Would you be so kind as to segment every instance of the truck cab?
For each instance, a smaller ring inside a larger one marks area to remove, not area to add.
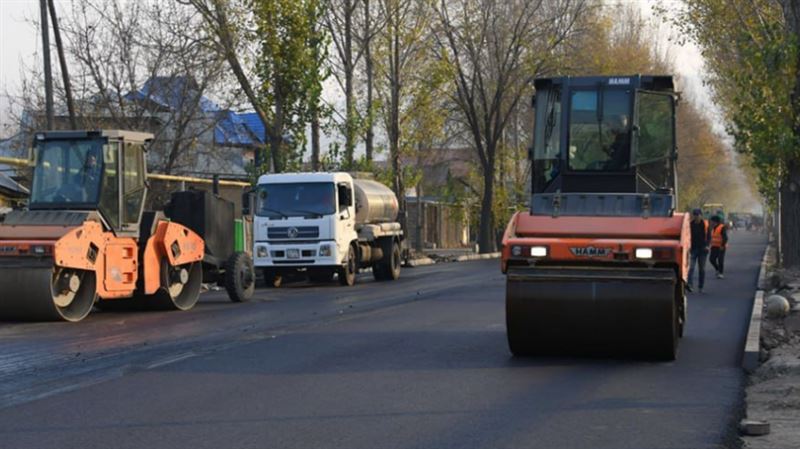
[[[370,223],[358,220],[359,212],[376,208],[367,197],[362,204],[357,201],[357,189],[353,177],[347,173],[314,172],[306,173],[268,174],[260,177],[255,192],[254,225],[254,264],[263,270],[268,283],[278,286],[284,276],[303,272],[316,282],[330,282],[336,273],[342,285],[352,285],[355,281],[355,273],[361,268],[380,265],[375,276],[382,280],[384,272],[383,262],[388,262],[392,270],[399,270],[399,241],[402,235],[397,223],[389,224],[379,218],[380,223]],[[394,243],[398,243],[396,260],[386,261],[383,254],[394,255]],[[394,200],[394,220],[397,212],[396,199],[386,187]],[[385,240],[390,237],[390,244]]]

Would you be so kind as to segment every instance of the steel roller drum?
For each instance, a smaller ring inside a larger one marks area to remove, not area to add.
[[[95,300],[95,276],[93,272],[73,270],[69,271],[59,270],[55,272],[51,267],[3,267],[0,274],[0,319],[44,321],[80,321],[90,312]]]
[[[590,270],[553,270],[509,269],[506,290],[506,316],[509,345],[515,355],[579,353],[583,354],[616,355],[621,354],[660,358],[668,358],[675,336],[674,324],[676,311],[675,302],[676,280],[673,270],[649,272],[626,271],[613,274],[594,272]]]

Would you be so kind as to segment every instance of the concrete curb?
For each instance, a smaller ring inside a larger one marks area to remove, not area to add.
[[[495,259],[500,258],[501,254],[500,252],[493,253],[464,255],[456,257],[451,261],[458,262],[471,261],[476,260]],[[416,267],[436,264],[441,262],[437,262],[433,259],[426,257],[416,259],[412,259],[408,260],[406,266],[411,267]],[[448,262],[446,260],[440,263]]]
[[[458,256],[455,261],[459,262],[476,260],[487,259],[495,259],[500,258],[501,254],[500,252],[496,252],[492,253],[480,254],[475,254]]]
[[[745,343],[745,347],[742,362],[742,366],[746,372],[751,373],[758,368],[760,359],[760,339],[764,294],[767,269],[767,264],[770,247],[768,245],[763,255],[757,283],[757,289],[755,293],[748,330]]]
[[[433,259],[426,257],[422,258],[416,259],[409,259],[407,263],[407,266],[412,267],[431,265],[436,263]]]

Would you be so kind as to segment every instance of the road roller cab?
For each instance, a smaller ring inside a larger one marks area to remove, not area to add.
[[[31,151],[33,178],[28,210],[10,212],[0,226],[0,286],[4,293],[0,299],[0,319],[64,320],[78,321],[86,316],[95,304],[101,305],[108,301],[136,301],[148,306],[183,309],[191,308],[197,300],[202,282],[202,271],[198,262],[203,259],[204,242],[198,235],[156,213],[143,223],[142,219],[147,190],[146,185],[145,146],[153,135],[143,133],[110,130],[106,131],[53,131],[36,133]]]
[[[517,355],[551,352],[615,352],[622,349],[667,359],[674,359],[686,314],[684,290],[688,259],[688,216],[675,212],[676,197],[675,94],[670,76],[638,76],[536,79],[534,144],[532,150],[532,194],[530,210],[513,215],[503,236],[502,269],[507,275],[507,331],[511,351]]]

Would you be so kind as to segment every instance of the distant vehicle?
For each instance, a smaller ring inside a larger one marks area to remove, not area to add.
[[[674,360],[687,315],[685,289],[688,268],[689,214],[676,213],[675,93],[671,76],[625,76],[621,77],[569,77],[536,79],[534,143],[532,154],[532,197],[530,210],[513,215],[504,234],[501,269],[506,275],[506,325],[509,348],[515,356],[548,353],[632,350],[648,357]]]
[[[306,274],[313,282],[330,282],[336,274],[341,285],[353,286],[359,268],[371,267],[375,280],[395,280],[400,276],[401,256],[401,243],[404,238],[400,223],[396,221],[399,208],[397,198],[391,189],[375,181],[354,178],[348,173],[315,173],[266,174],[259,178],[256,193],[254,224],[254,265],[262,270],[268,283],[278,287],[284,275]]]
[[[702,207],[704,218],[709,219],[715,215],[721,215],[722,220],[724,223],[725,219],[724,207],[722,203],[705,203]]]

